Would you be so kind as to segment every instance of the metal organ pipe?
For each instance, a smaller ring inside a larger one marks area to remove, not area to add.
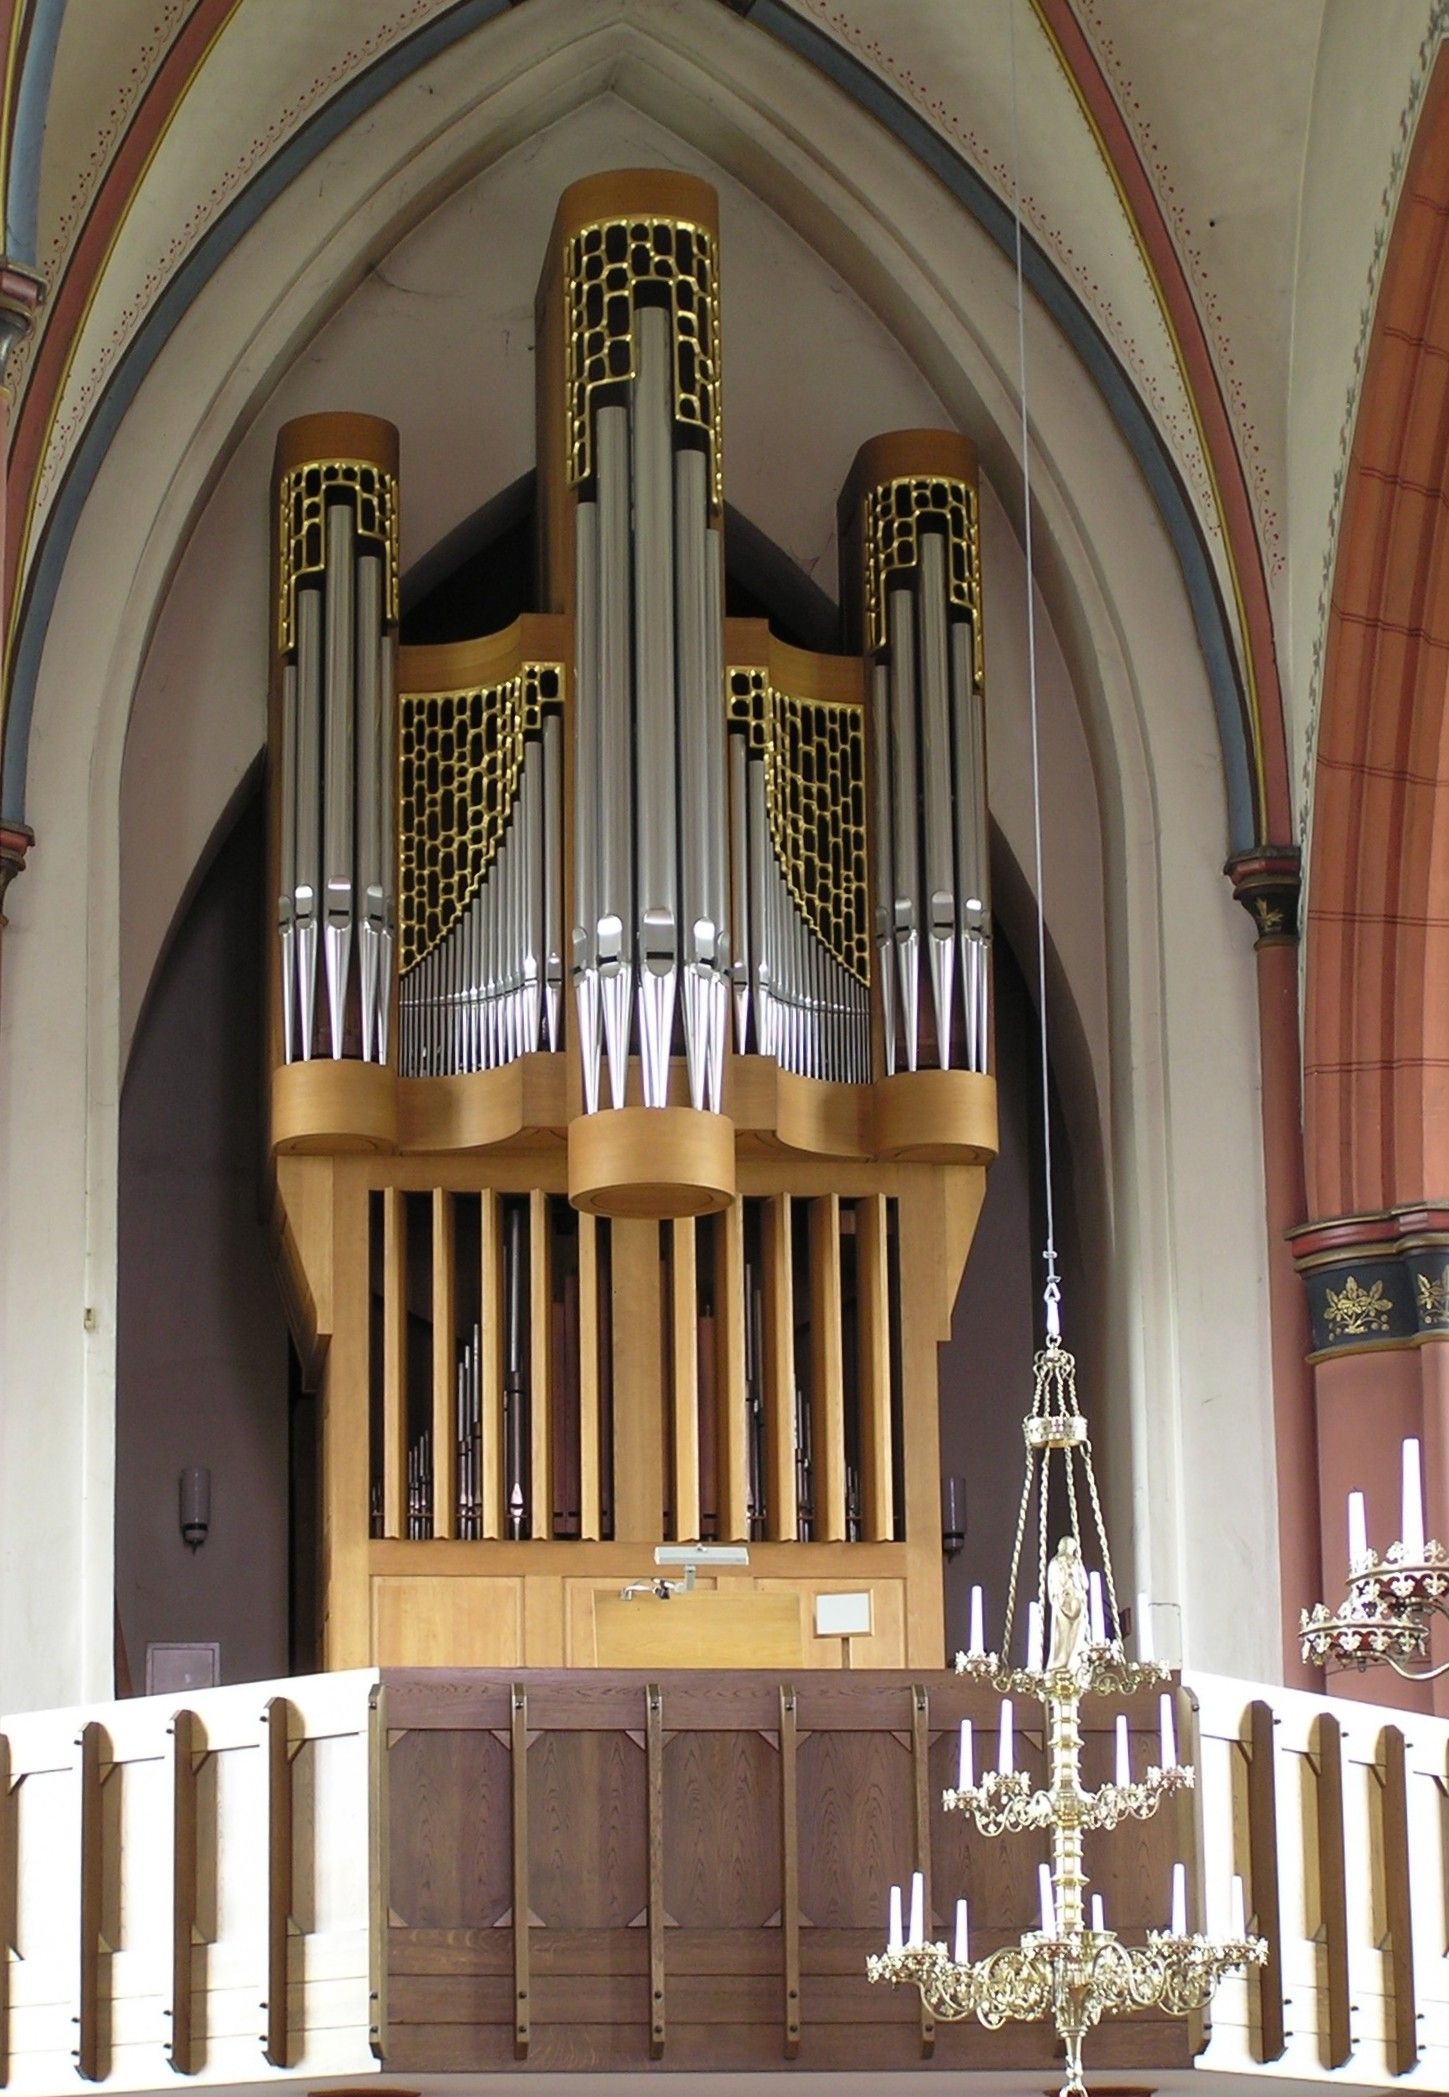
[[[281,479],[286,651],[280,666],[279,887],[282,1047],[286,1062],[348,1054],[379,1062],[388,1057],[395,918],[394,832],[395,658],[389,619],[389,473],[368,461],[293,465]]]
[[[581,500],[575,512],[575,633],[574,724],[575,762],[573,974],[585,1108],[590,1113],[598,1110],[601,1052],[598,957],[598,800],[603,778],[600,748],[598,510],[595,501]]]
[[[325,688],[323,838],[325,889],[324,956],[333,1058],[343,1057],[345,1013],[354,928],[354,794],[355,710],[354,513],[350,502],[334,501],[325,508],[327,558],[324,639]]]
[[[313,1055],[319,930],[318,911],[321,882],[321,601],[319,591],[310,587],[297,590],[295,617],[297,644],[297,741],[294,875],[294,915],[297,970],[294,1049],[304,1061]]]
[[[938,532],[922,533],[920,548],[920,588],[916,596],[922,760],[924,897],[929,966],[933,993],[938,1066],[950,1067],[953,1008],[952,998],[957,924],[952,806],[952,766],[948,698],[948,649],[944,541]]]
[[[599,665],[600,765],[596,777],[581,782],[581,791],[599,796],[597,929],[596,933],[601,1008],[612,1103],[617,1109],[625,1105],[633,983],[633,787],[634,725],[631,695],[629,411],[621,405],[601,407],[596,424],[599,533],[598,661]]]
[[[635,314],[636,379],[631,420],[634,540],[633,552],[636,733],[637,946],[639,966],[639,1027],[644,1105],[666,1106],[678,959],[678,848],[671,446],[673,407],[669,315],[660,307],[646,307]]]
[[[893,929],[907,1070],[914,1071],[919,1064],[919,845],[913,592],[907,587],[891,588],[888,599],[889,679],[893,758]]]

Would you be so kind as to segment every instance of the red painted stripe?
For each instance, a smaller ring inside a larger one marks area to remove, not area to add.
[[[1073,73],[1129,203],[1147,257],[1160,285],[1181,350],[1220,493],[1229,548],[1241,589],[1258,694],[1267,837],[1284,843],[1291,838],[1293,825],[1282,698],[1270,601],[1260,542],[1236,438],[1194,295],[1148,174],[1110,86],[1068,0],[1036,0]]]
[[[5,603],[12,604],[20,537],[55,403],[86,306],[114,230],[131,201],[154,146],[179,103],[211,39],[235,6],[237,0],[198,0],[157,69],[115,151],[70,252],[59,284],[48,288],[48,318],[21,410],[15,422],[6,475],[6,542]]]

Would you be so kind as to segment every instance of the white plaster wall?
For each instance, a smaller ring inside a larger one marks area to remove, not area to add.
[[[0,1297],[3,1428],[0,1702],[14,1707],[96,1693],[109,1659],[115,1079],[150,961],[222,799],[261,739],[262,619],[265,521],[256,505],[275,419],[307,406],[379,407],[405,424],[410,553],[420,550],[527,462],[531,413],[446,424],[429,471],[406,426],[428,407],[411,344],[387,394],[338,399],[342,364],[308,362],[341,298],[442,198],[519,144],[517,205],[545,225],[558,187],[537,166],[554,147],[539,129],[606,87],[666,129],[662,156],[688,166],[698,151],[774,209],[841,280],[830,310],[852,316],[784,359],[767,286],[788,252],[784,232],[725,188],[728,403],[749,431],[750,380],[735,382],[750,323],[731,290],[733,269],[760,267],[759,358],[772,386],[796,363],[819,378],[838,346],[868,360],[871,407],[847,389],[840,419],[797,417],[798,476],[727,431],[732,498],[805,563],[825,560],[834,490],[857,438],[886,421],[881,398],[930,400],[978,438],[990,477],[1019,512],[1011,279],[1000,257],[875,125],[787,55],[706,0],[659,8],[537,0],[462,47],[341,142],[226,264],[181,327],[124,423],[87,506],[41,666],[34,772],[35,872],[12,891],[0,1104],[0,1193],[6,1216],[39,1219],[8,1245]],[[1031,332],[1039,577],[1063,655],[1044,677],[1055,793],[1049,819],[1048,901],[1083,1015],[1105,1015],[1110,1054],[1093,1050],[1108,1142],[1111,1215],[1099,1287],[1111,1335],[1112,1425],[1134,1462],[1117,1466],[1134,1579],[1186,1610],[1195,1664],[1270,1675],[1278,1642],[1259,1605],[1276,1580],[1262,1251],[1242,1218],[1261,1214],[1252,964],[1219,875],[1224,825],[1216,740],[1186,603],[1145,489],[1067,347],[1035,316]],[[997,806],[1020,838],[1019,765],[999,729],[1020,719],[1009,609],[990,600]],[[519,402],[525,390],[500,337],[518,289],[497,303],[491,371]],[[376,317],[395,329],[410,308],[449,304],[370,285]],[[163,610],[173,581],[190,593],[193,619],[183,652]],[[126,856],[121,858],[121,751],[127,719],[154,639],[125,769]],[[1231,1501],[1236,1553],[1224,1562],[1219,1511]],[[481,227],[489,250],[507,251],[508,217]],[[192,534],[214,492],[219,538]],[[868,326],[860,307],[891,316],[890,334]],[[1103,885],[1089,893],[1098,826]]]

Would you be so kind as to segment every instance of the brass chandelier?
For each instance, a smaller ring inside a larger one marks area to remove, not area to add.
[[[977,2020],[985,2027],[1050,2019],[1064,2044],[1067,2074],[1060,2097],[1086,2097],[1081,2054],[1085,2036],[1105,2016],[1152,2008],[1182,2016],[1207,2006],[1223,1976],[1266,1960],[1266,1941],[1247,1933],[1241,1879],[1233,1879],[1229,1935],[1220,1941],[1186,1929],[1185,1867],[1174,1866],[1170,1928],[1149,1931],[1143,1945],[1126,1945],[1107,1926],[1099,1897],[1086,1909],[1083,1834],[1151,1817],[1163,1800],[1193,1784],[1193,1770],[1177,1759],[1171,1697],[1162,1695],[1160,1756],[1141,1781],[1132,1782],[1126,1754],[1126,1719],[1117,1719],[1117,1779],[1088,1792],[1082,1784],[1080,1706],[1086,1694],[1124,1697],[1169,1679],[1169,1671],[1147,1657],[1126,1658],[1087,1428],[1076,1394],[1074,1358],[1059,1341],[1054,1281],[1048,1288],[1048,1338],[1035,1360],[1035,1393],[1025,1424],[1026,1472],[1012,1564],[1003,1647],[1008,1653],[1022,1554],[1034,1500],[1038,1515],[1038,1593],[1028,1610],[1026,1667],[980,1648],[979,1613],[973,1610],[973,1650],[957,1656],[956,1669],[1002,1694],[998,1766],[976,1779],[970,1721],[963,1721],[958,1785],[942,1794],[946,1810],[966,1812],[985,1836],[1041,1829],[1049,1834],[1051,1861],[1039,1865],[1041,1926],[976,1963],[970,1960],[967,1902],[958,1901],[953,1949],[927,1939],[923,1874],[914,1876],[907,1928],[899,1888],[892,1889],[888,1949],[866,1962],[870,1980],[917,1986],[927,2008],[941,2021]],[[1036,1698],[1044,1708],[1049,1761],[1048,1783],[1039,1790],[1014,1763],[1013,1696]],[[1046,1555],[1053,1456],[1058,1456],[1069,1526],[1052,1559]],[[1081,1490],[1089,1503],[1101,1573],[1087,1571],[1081,1524]]]

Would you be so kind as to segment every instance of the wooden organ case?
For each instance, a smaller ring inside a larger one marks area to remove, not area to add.
[[[944,1656],[936,1367],[995,1147],[977,489],[973,448],[954,432],[894,432],[863,447],[840,501],[844,655],[807,654],[724,610],[718,222],[715,194],[698,179],[650,170],[589,177],[562,196],[538,296],[539,609],[499,633],[453,646],[398,646],[398,435],[371,417],[329,413],[289,423],[278,436],[270,789],[273,889],[270,1141],[278,1263],[305,1374],[320,1392],[324,1664],[938,1666]],[[692,1595],[622,1598],[625,1585],[655,1577],[654,1545],[693,1540],[748,1544],[748,1566],[703,1567]],[[868,1592],[871,1630],[850,1640],[816,1635],[815,1596]]]

